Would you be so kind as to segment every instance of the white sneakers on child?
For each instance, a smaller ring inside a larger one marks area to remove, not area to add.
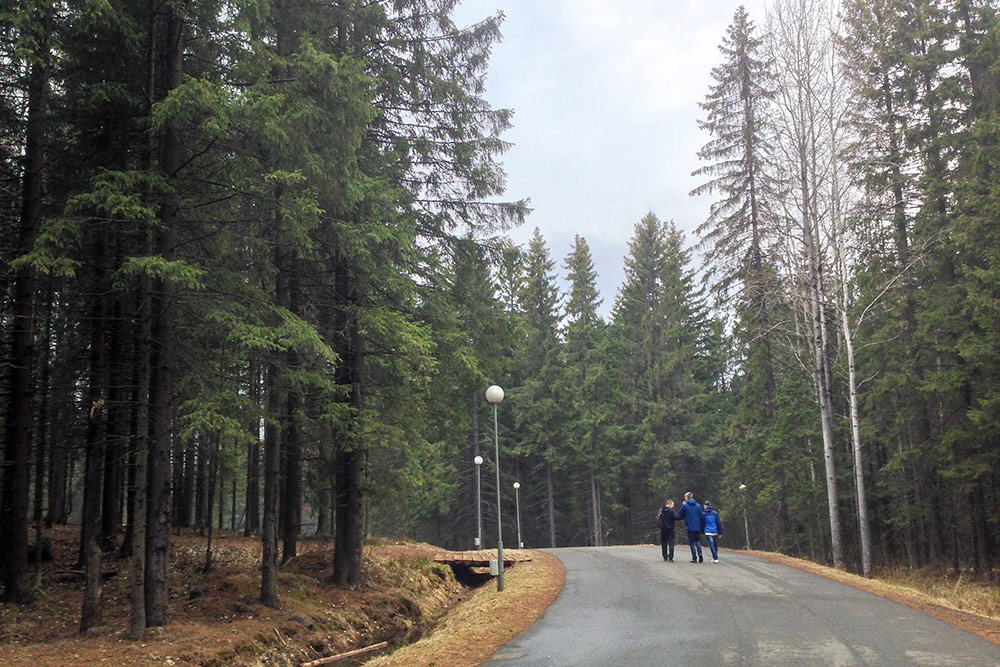
[[[719,560],[718,559],[714,559],[713,558],[712,563],[714,563],[718,564],[719,562]]]

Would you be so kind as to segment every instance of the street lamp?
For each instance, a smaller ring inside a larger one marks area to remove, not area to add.
[[[486,391],[486,399],[494,408],[495,463],[496,471],[498,544],[498,570],[497,591],[504,591],[504,570],[501,513],[501,499],[498,438],[498,414],[497,407],[504,397],[503,389],[496,385],[491,385]]]
[[[520,486],[519,482],[515,481],[513,487],[515,490],[516,510],[517,522],[517,529],[518,549],[523,548],[523,543],[521,540],[520,519],[519,516],[519,490]]]
[[[477,474],[476,473],[477,525],[477,536],[475,544],[480,549],[482,549],[482,526],[481,503],[481,482],[480,480],[481,466],[484,461],[483,456],[477,455],[474,458]]]
[[[746,501],[746,494],[745,492],[746,488],[746,484],[740,484],[738,488],[741,492],[743,503],[743,510],[745,533],[746,545],[746,549],[749,550],[750,548],[748,524],[747,518]]]

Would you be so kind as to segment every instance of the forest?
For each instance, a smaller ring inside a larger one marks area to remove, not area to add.
[[[662,210],[635,221],[618,293],[601,296],[588,241],[552,250],[539,229],[524,247],[505,234],[530,218],[530,202],[505,200],[502,158],[514,112],[491,107],[484,92],[491,48],[501,39],[502,12],[467,27],[451,19],[458,0],[19,0],[0,9],[0,373],[1,427],[0,579],[5,603],[32,600],[31,560],[54,525],[80,524],[79,566],[86,574],[80,630],[99,621],[102,558],[129,559],[132,638],[168,622],[170,536],[183,530],[206,536],[209,568],[213,529],[260,535],[260,601],[277,607],[276,575],[305,535],[330,536],[336,585],[357,588],[364,580],[363,544],[371,536],[405,536],[451,549],[471,549],[480,529],[488,548],[502,518],[504,540],[530,547],[653,543],[657,508],[688,490],[713,501],[727,521],[725,545],[801,555],[867,576],[881,567],[949,569],[994,579],[1000,550],[1000,27],[994,0],[774,0],[763,17],[735,11],[702,104],[699,195],[714,203],[692,239]],[[495,413],[484,393],[494,383],[506,393]]]

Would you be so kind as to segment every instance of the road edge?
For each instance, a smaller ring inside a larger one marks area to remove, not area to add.
[[[492,581],[485,584],[470,597],[450,611],[430,635],[415,643],[364,664],[373,667],[401,666],[470,667],[481,664],[506,643],[529,628],[542,616],[564,587],[566,573],[563,564],[556,556],[535,550],[526,550],[533,559],[529,562],[519,563],[508,569],[505,575],[505,590],[499,593]]]
[[[934,601],[927,595],[877,580],[867,579],[859,575],[839,570],[810,561],[772,552],[737,550],[731,551],[789,566],[849,585],[857,589],[904,605],[924,613],[974,634],[996,645],[1000,645],[1000,621],[943,605]]]

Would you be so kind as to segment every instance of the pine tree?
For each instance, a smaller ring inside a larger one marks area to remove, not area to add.
[[[665,489],[681,483],[704,492],[713,489],[704,475],[703,461],[712,454],[712,443],[698,437],[699,396],[705,389],[699,360],[708,350],[702,350],[704,319],[682,235],[673,223],[663,223],[651,212],[636,225],[625,262],[625,281],[619,291],[613,311],[611,342],[615,352],[612,382],[620,388],[615,407],[615,423],[609,434],[617,448],[618,503],[621,513],[625,540],[646,539],[653,529],[652,516]]]
[[[576,516],[582,513],[587,517],[587,543],[600,547],[603,541],[602,482],[608,453],[602,450],[601,422],[602,378],[605,372],[600,355],[600,344],[606,333],[606,326],[597,312],[601,302],[597,288],[597,278],[589,246],[583,237],[575,235],[573,248],[564,263],[570,288],[566,306],[565,361],[564,379],[560,390],[566,398],[563,403],[568,406],[566,423],[567,445],[574,453],[573,457],[581,474],[578,478],[586,480],[586,490],[580,495],[585,501]]]
[[[5,599],[27,604],[33,597],[27,582],[28,554],[27,534],[28,520],[29,468],[32,442],[31,433],[33,381],[33,356],[31,351],[34,335],[35,268],[25,263],[15,270],[12,293],[10,340],[11,369],[8,381],[4,434],[2,492],[0,496],[0,538],[5,544],[0,561],[0,573],[3,577]],[[20,219],[17,235],[17,253],[23,256],[31,250],[40,231],[43,211],[43,179],[46,160],[47,120],[49,113],[50,66],[52,57],[50,44],[53,3],[43,0],[29,3],[23,8],[21,44],[15,59],[26,63],[30,72],[27,87],[27,121],[24,144],[24,162],[20,203]]]
[[[557,529],[559,510],[556,505],[558,472],[564,463],[563,438],[564,416],[556,392],[562,365],[560,338],[560,295],[553,272],[555,266],[541,233],[536,227],[526,252],[523,279],[518,295],[524,323],[526,337],[520,359],[522,382],[516,392],[512,391],[511,401],[517,404],[516,417],[520,441],[517,451],[528,468],[525,473],[540,471],[545,481],[544,495],[532,489],[525,489],[526,501],[531,495],[543,497],[547,542],[555,548],[559,537]]]
[[[753,400],[764,408],[763,423],[774,411],[775,382],[772,355],[772,323],[770,302],[775,284],[771,246],[776,242],[774,199],[779,190],[767,145],[769,140],[768,109],[775,95],[773,64],[744,7],[739,6],[720,48],[725,62],[711,71],[714,83],[702,107],[707,113],[707,119],[698,124],[714,136],[699,152],[699,159],[713,162],[693,173],[711,179],[693,191],[693,195],[714,192],[722,197],[712,204],[709,217],[697,230],[706,251],[707,273],[717,295],[724,303],[734,302],[736,316],[746,330],[746,337],[738,342],[747,349],[748,376],[759,390],[764,401]]]

